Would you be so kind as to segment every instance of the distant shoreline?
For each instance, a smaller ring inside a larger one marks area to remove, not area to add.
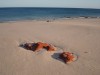
[[[85,19],[83,20],[88,19],[100,19],[100,17],[89,17],[85,16],[82,16],[78,17],[67,17],[61,18],[49,19],[33,19],[29,20],[31,19],[21,20],[14,20],[4,21],[0,21],[0,23],[4,23],[13,22],[18,22],[31,21],[43,21],[50,22],[58,20],[66,20],[77,19],[81,20],[79,19]]]

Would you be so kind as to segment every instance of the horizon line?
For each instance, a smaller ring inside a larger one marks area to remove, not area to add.
[[[16,7],[18,6],[14,7],[0,7],[1,8],[76,8],[77,9],[79,7],[23,7],[25,6],[21,7]],[[81,7],[78,9],[100,9],[100,8],[85,8]]]

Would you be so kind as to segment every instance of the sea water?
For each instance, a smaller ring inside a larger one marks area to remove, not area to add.
[[[100,9],[87,9],[83,8],[85,9],[81,8],[41,8],[37,7],[39,8],[35,7],[30,7],[26,8],[26,7],[21,8],[23,7],[17,7],[19,8],[15,7],[14,7],[12,8],[0,8],[0,22],[5,21],[11,21],[26,20],[36,20],[47,19],[45,20],[50,19],[66,18],[79,17],[100,17]]]

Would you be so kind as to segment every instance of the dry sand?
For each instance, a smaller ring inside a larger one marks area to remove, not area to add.
[[[16,22],[0,23],[0,75],[99,75],[100,73],[100,19],[67,19],[69,20],[63,19],[65,20],[55,20],[50,22],[42,21],[20,21]],[[48,52],[45,50],[38,52],[33,52],[20,47],[18,46],[21,44],[27,42],[38,42],[36,41],[40,41],[52,44],[56,46],[57,46],[57,51],[52,52]],[[64,51],[69,51],[74,53],[78,55],[78,60],[70,64],[66,64],[63,62],[57,59],[57,53],[61,52]]]

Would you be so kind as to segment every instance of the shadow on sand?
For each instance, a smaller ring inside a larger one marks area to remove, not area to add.
[[[26,50],[35,51],[34,50],[28,49],[26,49],[25,44],[20,44],[19,47],[24,48]]]
[[[59,58],[61,57],[59,57],[61,53],[55,53],[51,56],[54,60],[55,59],[64,63],[66,63],[61,59]]]

